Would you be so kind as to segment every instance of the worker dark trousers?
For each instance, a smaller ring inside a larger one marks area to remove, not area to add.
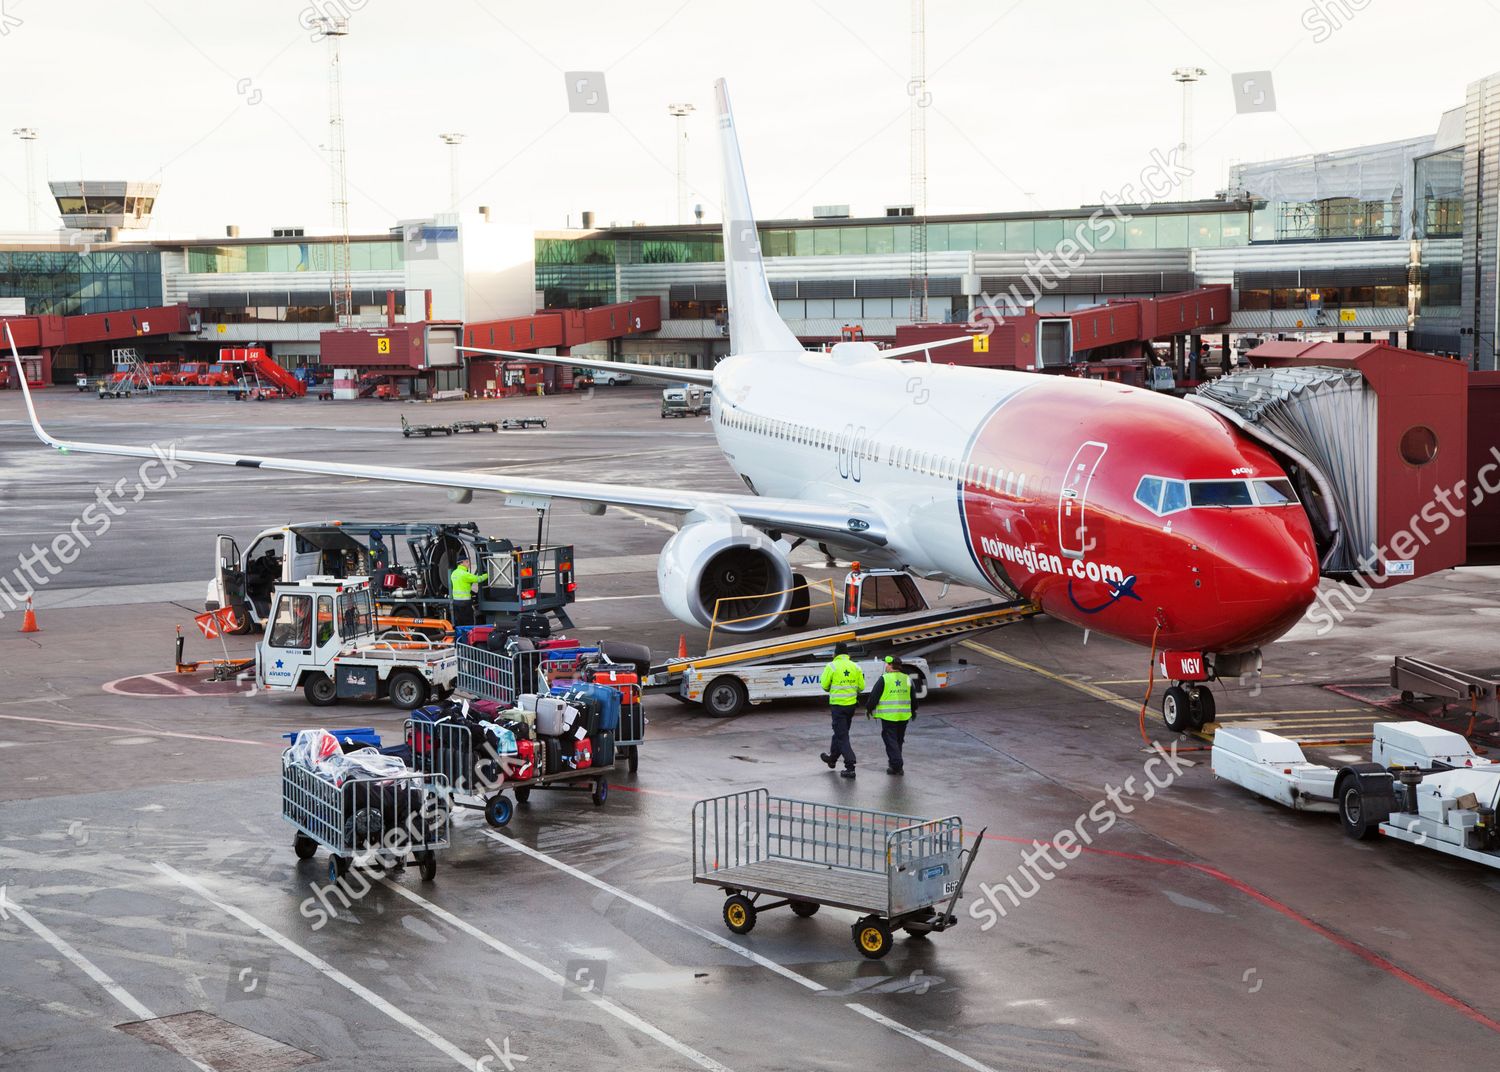
[[[909,720],[898,721],[882,720],[881,734],[887,755],[889,768],[899,771],[904,769],[903,753],[904,741]]]
[[[832,736],[829,754],[835,760],[842,757],[846,769],[851,770],[855,769],[856,759],[850,740],[850,729],[856,706],[832,706],[830,710],[832,726]]]
[[[472,599],[453,600],[454,626],[470,626],[475,624],[475,605]]]

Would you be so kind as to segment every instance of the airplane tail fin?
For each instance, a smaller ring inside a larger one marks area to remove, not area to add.
[[[803,347],[778,313],[771,295],[763,264],[756,223],[752,210],[725,80],[715,81],[716,109],[720,131],[724,186],[723,214],[723,238],[731,351],[735,353],[774,351],[801,351]]]

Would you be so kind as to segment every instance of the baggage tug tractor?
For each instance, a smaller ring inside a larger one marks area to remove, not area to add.
[[[276,586],[266,632],[257,646],[256,684],[267,691],[301,691],[314,706],[329,706],[341,700],[367,701],[386,698],[402,709],[421,707],[432,696],[445,696],[455,688],[457,672],[456,650],[450,645],[433,644],[406,633],[376,636],[374,606],[368,578],[339,578],[319,576]]]

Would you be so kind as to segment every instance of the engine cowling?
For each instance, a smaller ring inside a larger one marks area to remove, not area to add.
[[[706,627],[712,623],[716,606],[720,607],[718,629],[736,633],[751,632],[771,626],[790,607],[792,571],[784,549],[763,532],[746,526],[736,516],[693,516],[664,546],[658,561],[659,590],[666,608],[681,621]]]

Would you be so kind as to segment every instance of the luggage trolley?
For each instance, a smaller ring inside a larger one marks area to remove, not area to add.
[[[929,819],[772,796],[765,787],[697,801],[692,812],[693,882],[719,887],[728,894],[723,907],[724,923],[737,935],[750,932],[760,912],[788,905],[798,917],[812,917],[823,904],[863,913],[852,927],[853,940],[863,956],[876,960],[888,954],[897,928],[916,938],[954,926],[958,921],[954,911],[984,832],[966,849],[960,817]]]
[[[514,814],[514,806],[504,791],[511,790],[517,803],[527,803],[533,789],[560,789],[587,790],[595,807],[604,805],[608,796],[610,766],[562,770],[546,775],[546,744],[534,742],[533,773],[517,779],[520,761],[513,755],[497,755],[487,741],[476,746],[469,726],[462,723],[406,721],[405,728],[412,752],[411,765],[423,773],[439,779],[451,787],[453,804],[482,811],[488,824],[498,829],[507,825]]]
[[[554,685],[576,681],[580,657],[601,652],[595,647],[550,648],[509,652],[495,652],[481,646],[460,642],[456,647],[458,663],[457,690],[462,695],[495,701],[507,707],[515,707],[521,694],[532,692],[546,694]],[[615,743],[618,753],[625,758],[629,773],[636,773],[646,728],[642,688],[637,677],[631,674],[627,680],[601,679],[599,683],[609,684],[621,693],[621,717]]]
[[[310,859],[321,845],[329,854],[328,882],[336,883],[354,863],[403,864],[408,855],[414,858],[423,880],[431,881],[437,872],[435,850],[449,846],[450,808],[447,778],[417,771],[392,776],[347,774],[340,780],[290,761],[284,752],[282,772],[282,816],[295,827],[294,849],[299,859]]]

